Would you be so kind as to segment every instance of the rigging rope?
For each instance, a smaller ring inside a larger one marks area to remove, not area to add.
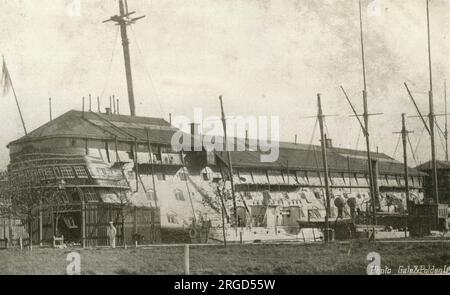
[[[397,151],[400,141],[401,135],[398,135],[398,139],[394,150],[393,157],[395,157]]]
[[[439,132],[438,131],[438,136],[440,140],[444,153],[446,149],[445,146],[445,133],[440,127],[437,121],[435,116],[435,123],[437,127]]]
[[[392,155],[392,159],[393,157],[394,159],[397,152],[401,137],[401,135],[398,135],[398,137],[396,145],[394,151]],[[391,162],[389,164],[388,171],[391,171],[392,165],[395,163]]]
[[[162,117],[164,117],[166,113],[164,108],[161,103],[161,101],[159,98],[159,96],[152,78],[148,70],[148,68],[145,61],[144,56],[140,47],[138,40],[134,31],[132,27],[130,26],[131,31],[133,35],[139,54],[141,57],[144,69],[147,76],[149,80],[150,84],[151,87],[154,93],[154,95],[158,103],[161,113]]]
[[[423,134],[425,130],[425,125],[424,125],[421,132],[415,148],[414,150],[414,154],[417,154],[418,148],[420,144],[422,137]],[[425,124],[427,123],[427,118],[424,118]]]
[[[108,66],[107,74],[106,78],[107,77],[104,83],[103,88],[101,92],[100,98],[103,98],[105,91],[108,85],[108,83],[111,77],[111,69],[112,65],[115,55],[117,45],[118,41],[119,32],[119,28],[117,27],[115,36],[114,43],[110,60]]]
[[[313,152],[318,175],[320,184],[320,188],[322,195],[322,201],[324,205],[326,201],[325,197],[326,198],[324,190],[324,184],[323,184],[318,161],[316,150],[315,146],[312,145],[312,143],[316,130],[319,120],[318,118],[317,118],[314,126],[312,136],[310,142],[310,148],[313,148]],[[324,177],[326,177],[325,173],[324,172]]]
[[[418,162],[415,155],[410,139],[409,134],[407,134],[407,138],[409,145],[412,155],[414,161],[416,166],[418,165]]]
[[[325,126],[327,135],[331,134],[330,133],[328,129],[327,122],[326,124],[325,116],[323,120]]]
[[[360,132],[358,132],[358,135],[356,143],[355,150],[358,150],[359,142],[362,131],[360,129]]]

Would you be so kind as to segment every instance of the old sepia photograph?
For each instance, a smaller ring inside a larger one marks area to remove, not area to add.
[[[166,291],[175,294],[193,291],[199,294],[233,291],[277,291],[284,275],[450,275],[450,174],[447,88],[450,83],[450,0],[0,0],[0,111],[0,275],[167,275],[175,278]]]

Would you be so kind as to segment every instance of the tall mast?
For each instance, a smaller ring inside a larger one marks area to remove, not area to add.
[[[233,213],[235,221],[235,229],[237,235],[237,221],[238,223],[237,216],[237,208],[235,194],[234,187],[233,172],[231,154],[227,144],[227,138],[226,119],[223,105],[222,96],[219,96],[220,103],[221,109],[221,115],[224,133],[224,140],[225,148],[227,151],[228,163],[228,167],[230,180],[232,196],[233,204]]]
[[[324,116],[322,111],[321,100],[320,94],[317,94],[318,106],[318,116],[321,138],[322,161],[323,161],[325,185],[326,203],[326,213],[325,218],[326,228],[326,232],[325,236],[326,238],[326,242],[330,242],[329,231],[329,227],[330,205],[330,195],[329,180],[328,175],[329,175],[327,159],[326,146],[326,135],[324,134],[323,121]]]
[[[371,198],[372,206],[372,220],[374,226],[376,223],[376,216],[375,199],[376,199],[374,187],[373,188],[374,181],[372,167],[372,161],[370,148],[369,127],[369,117],[367,99],[367,86],[366,82],[365,59],[364,47],[363,30],[362,17],[361,0],[359,0],[359,6],[360,28],[360,35],[362,58],[362,67],[364,88],[363,93],[363,103],[364,111],[363,116],[364,120],[365,134],[366,141],[367,157],[369,177],[369,182]],[[374,241],[375,239],[375,232],[373,232]]]
[[[448,120],[447,116],[448,116],[447,108],[447,104],[446,85],[446,81],[444,81],[444,94],[445,112],[445,134],[444,132],[446,146],[445,147],[446,160],[448,163],[449,159],[448,144]]]
[[[439,203],[438,188],[437,174],[436,155],[435,140],[434,127],[435,123],[434,121],[435,117],[434,112],[433,93],[432,76],[431,51],[430,29],[429,12],[429,0],[426,0],[427,24],[428,57],[429,67],[429,84],[430,88],[429,93],[429,118],[431,143],[432,165],[432,182],[433,194],[435,198],[436,203]]]
[[[128,17],[136,12],[128,12],[128,6],[126,0],[124,5],[124,0],[119,0],[119,15],[115,15],[103,22],[114,21],[120,28],[123,49],[127,86],[129,103],[130,107],[130,116],[135,116],[136,115],[134,95],[132,76],[130,56],[129,43],[127,32],[127,26],[134,24],[137,20],[142,18],[146,16],[142,16],[134,18]]]
[[[405,185],[406,207],[406,212],[409,212],[408,206],[408,202],[410,198],[409,183],[409,173],[408,169],[407,150],[407,139],[408,133],[412,133],[412,131],[408,131],[406,128],[406,122],[405,115],[406,114],[402,113],[402,128],[400,132],[394,132],[397,133],[401,133],[402,139],[403,152],[404,176]],[[405,219],[405,224],[404,228],[405,234],[405,239],[407,236],[407,231],[408,217],[406,214]]]

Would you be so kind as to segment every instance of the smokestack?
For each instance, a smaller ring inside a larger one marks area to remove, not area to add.
[[[97,102],[98,108],[98,112],[99,114],[101,110],[100,105],[100,99],[98,95],[97,98]]]
[[[113,104],[113,112],[115,115],[116,111],[116,106],[115,99],[115,95],[112,96]]]
[[[112,98],[113,97],[109,96],[109,109],[112,110]]]
[[[245,133],[245,150],[248,151],[249,147],[249,143],[248,130],[246,130]]]
[[[120,114],[119,109],[119,99],[117,99],[117,104],[116,102],[117,106],[117,114]]]
[[[199,125],[200,124],[195,123],[191,123],[190,125],[191,129],[191,135],[195,135],[195,136],[199,135],[198,129]]]
[[[89,111],[91,112],[92,111],[91,104],[91,94],[89,94]]]
[[[84,115],[85,105],[85,98],[83,95],[82,100],[82,112]]]
[[[295,144],[297,144],[297,139],[298,137],[296,133],[295,136],[295,142],[294,140]]]
[[[173,114],[169,113],[169,123],[172,124],[172,115]]]

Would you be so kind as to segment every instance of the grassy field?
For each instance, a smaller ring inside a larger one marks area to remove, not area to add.
[[[366,274],[367,261],[366,257],[369,252],[375,251],[381,254],[381,266],[390,266],[395,274],[400,265],[433,265],[437,267],[450,266],[450,242],[419,243],[379,243],[375,245],[364,242],[354,242],[351,246],[347,244],[310,244],[304,245],[298,244],[276,245],[232,245],[225,248],[221,246],[191,246],[190,253],[191,274],[346,274]],[[41,274],[60,275],[65,274],[68,263],[66,259],[68,253],[75,251],[81,253],[81,273],[89,275],[135,274],[144,275],[173,274],[183,274],[183,247],[164,247],[116,249],[43,249],[35,248],[31,251],[27,250],[0,250],[0,274]]]

